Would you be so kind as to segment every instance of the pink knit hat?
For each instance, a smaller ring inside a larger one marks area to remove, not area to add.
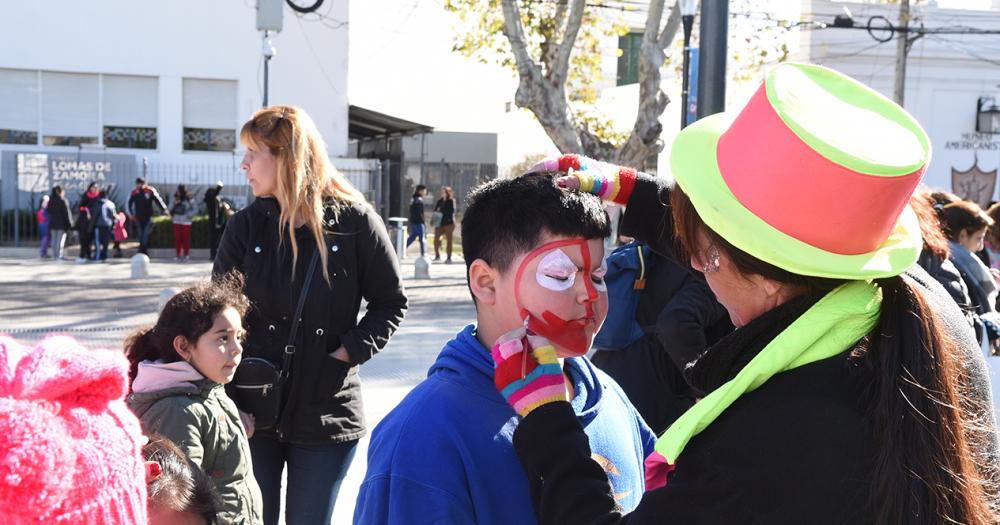
[[[122,353],[98,350],[88,351],[70,337],[54,336],[46,339],[35,348],[25,348],[9,337],[0,335],[0,523],[15,525],[34,523],[143,524],[147,523],[145,469],[141,454],[142,436],[139,422],[125,405],[128,363]]]

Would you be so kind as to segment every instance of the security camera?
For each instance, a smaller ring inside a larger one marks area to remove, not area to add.
[[[277,52],[274,46],[269,38],[264,38],[262,46],[262,53],[265,59],[269,60],[275,56],[276,56]]]

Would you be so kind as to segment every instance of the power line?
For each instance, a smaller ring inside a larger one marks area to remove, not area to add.
[[[303,25],[301,20],[297,17],[296,19],[299,25],[308,48],[316,62],[319,69],[333,91],[339,95],[341,92],[335,85],[327,73],[322,62],[313,47],[309,38],[308,33]]]
[[[962,45],[963,43],[939,36],[935,35],[929,35],[930,38],[943,43],[950,48],[957,50],[975,59],[995,65],[1000,66],[1000,61],[988,58],[978,54],[970,50]]]

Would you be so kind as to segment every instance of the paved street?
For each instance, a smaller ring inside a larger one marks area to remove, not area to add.
[[[128,259],[112,260],[108,263],[80,265],[24,258],[0,257],[0,333],[10,333],[24,342],[35,341],[52,330],[74,335],[88,346],[119,347],[122,339],[133,327],[154,322],[159,293],[167,287],[182,287],[207,276],[211,267],[208,262],[175,263],[168,260],[154,260],[147,279],[131,280]],[[425,374],[444,342],[475,316],[474,309],[465,284],[463,263],[433,266],[431,280],[414,280],[412,259],[402,263],[410,305],[405,321],[384,352],[362,367],[363,389],[369,429],[373,428]],[[338,524],[350,523],[357,491],[365,473],[368,437],[361,441],[357,455],[344,483],[333,521]]]

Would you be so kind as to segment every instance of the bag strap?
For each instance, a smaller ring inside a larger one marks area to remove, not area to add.
[[[315,269],[319,258],[319,251],[316,250],[311,259],[300,293],[294,317],[292,323],[288,343],[284,349],[282,366],[278,377],[283,380],[288,377],[291,366],[291,362],[296,350],[295,344],[294,344],[304,305]]]

